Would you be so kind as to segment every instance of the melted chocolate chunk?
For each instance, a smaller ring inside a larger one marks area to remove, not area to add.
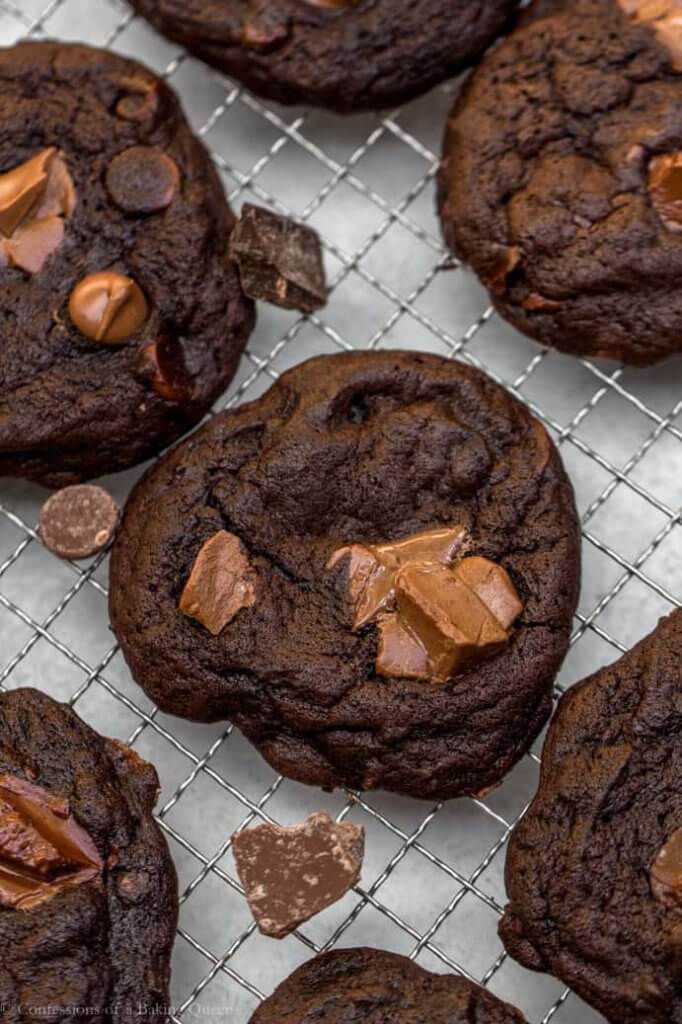
[[[101,874],[103,867],[102,861],[92,840],[71,813],[68,801],[56,798],[41,787],[15,776],[0,774],[0,904],[22,910],[29,910],[51,899],[61,890],[95,881]]]

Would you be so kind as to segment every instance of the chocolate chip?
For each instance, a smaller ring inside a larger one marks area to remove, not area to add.
[[[650,24],[657,35],[660,43],[667,52],[672,68],[677,71],[682,71],[682,34],[680,30],[680,15],[679,0],[632,0],[618,0],[621,7],[636,23]]]
[[[212,536],[200,549],[180,600],[180,610],[186,615],[197,620],[214,635],[218,635],[235,617],[243,609],[255,604],[257,575],[239,538],[223,529]]]
[[[193,380],[185,365],[182,343],[176,337],[164,337],[143,347],[141,354],[143,363],[142,372],[149,380],[154,390],[162,397],[168,401],[183,403],[191,401],[194,389]]]
[[[284,308],[311,312],[325,305],[327,298],[326,280],[319,237],[313,230],[262,208],[246,203],[230,240],[230,253],[239,268],[243,290],[251,298],[263,300]]]
[[[340,899],[359,881],[364,853],[364,828],[350,823],[337,824],[326,812],[315,812],[301,824],[288,828],[268,824],[245,830],[233,835],[233,850],[238,873],[246,892],[248,903],[261,933],[280,939],[294,931],[297,927]]]
[[[177,165],[173,159],[156,147],[148,146],[134,146],[117,155],[110,163],[106,175],[106,187],[114,203],[125,212],[133,214],[149,214],[163,210],[171,204],[178,190],[180,179],[180,173]]]
[[[141,870],[130,870],[130,871],[118,873],[116,877],[116,888],[120,897],[124,902],[135,905],[141,902],[146,896],[150,890],[151,879],[147,871]]]
[[[54,796],[44,789],[17,776],[0,774],[0,905],[24,911],[31,910],[50,899],[63,889],[82,885],[97,879],[102,872],[103,863],[91,838],[75,819],[67,801]]]
[[[104,344],[122,344],[138,332],[148,318],[149,308],[145,296],[134,280],[111,270],[90,275],[81,280],[72,293],[69,304],[69,313],[74,324],[86,337]]]
[[[43,542],[48,549],[63,558],[76,560],[90,557],[104,548],[113,537],[119,518],[119,507],[111,495],[102,488],[94,485],[75,485],[56,492],[43,505],[39,519],[39,531]]]

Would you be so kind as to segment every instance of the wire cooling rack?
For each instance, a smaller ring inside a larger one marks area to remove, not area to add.
[[[496,932],[504,900],[503,865],[508,836],[536,788],[539,743],[501,787],[486,798],[433,806],[386,795],[325,795],[275,776],[234,729],[193,725],[159,714],[132,681],[108,626],[106,554],[83,566],[58,561],[43,548],[34,528],[44,491],[20,481],[0,481],[0,688],[34,685],[76,707],[80,715],[101,731],[126,740],[158,767],[163,786],[158,815],[181,875],[181,912],[172,983],[172,1021],[204,1019],[245,1024],[254,1008],[294,967],[322,949],[365,944],[402,952],[431,970],[460,972],[521,1007],[532,1024],[590,1024],[601,1019],[552,978],[526,972],[505,955]],[[166,77],[182,97],[193,125],[212,152],[234,206],[252,200],[305,220],[322,234],[332,287],[330,302],[321,313],[306,318],[265,307],[237,377],[218,409],[258,396],[282,370],[314,354],[352,348],[417,347],[460,358],[482,368],[524,400],[551,430],[575,484],[584,532],[584,584],[569,655],[558,682],[558,691],[623,653],[676,604],[682,594],[682,550],[679,514],[682,486],[681,359],[643,372],[542,351],[494,316],[482,287],[443,250],[434,211],[434,179],[442,129],[455,84],[385,116],[338,117],[263,103],[158,36],[118,0],[0,0],[0,40],[7,45],[27,36],[82,40],[140,58]],[[256,932],[234,870],[229,837],[241,824],[264,821],[291,823],[320,807],[366,826],[368,835],[362,886],[280,944]],[[140,470],[106,481],[123,500]]]

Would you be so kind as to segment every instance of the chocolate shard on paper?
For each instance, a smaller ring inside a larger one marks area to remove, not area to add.
[[[230,254],[238,266],[243,290],[250,298],[266,301],[283,308],[311,312],[324,306],[327,301],[327,285],[319,237],[314,230],[266,209],[245,203],[230,240]]]
[[[365,829],[352,823],[336,823],[326,812],[314,812],[302,823],[289,828],[266,824],[237,833],[232,837],[234,855],[238,873],[245,890],[248,903],[261,933],[274,938],[284,938],[302,924],[340,899],[359,881],[364,853]]]

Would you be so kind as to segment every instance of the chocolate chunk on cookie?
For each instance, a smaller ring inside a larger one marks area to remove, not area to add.
[[[3,952],[0,970],[0,1017],[19,1024],[38,1018],[67,1020],[82,1017],[104,1020],[114,1012],[119,1019],[133,1021],[142,1006],[157,1007],[154,1018],[162,1023],[168,1018],[170,960],[177,917],[177,880],[168,848],[152,814],[158,793],[158,779],[154,768],[120,743],[100,737],[69,708],[34,690],[21,689],[0,695],[0,944]]]
[[[328,787],[382,788],[429,799],[475,793],[497,783],[529,746],[550,712],[552,683],[567,649],[580,575],[579,538],[573,494],[555,448],[545,431],[523,406],[476,369],[432,355],[404,352],[360,352],[315,358],[286,373],[260,400],[219,416],[163,459],[137,486],[128,504],[112,556],[110,605],[113,625],[136,680],[165,711],[201,721],[231,719],[277,770],[302,782]]]
[[[489,289],[498,312],[521,330],[541,343],[578,356],[608,357],[643,367],[682,350],[682,300],[677,285],[682,269],[682,22],[675,0],[648,3],[641,0],[537,0],[518,27],[477,69],[454,106],[449,121],[440,176],[440,211],[446,240],[458,256],[469,263]]]
[[[259,94],[284,103],[299,103],[323,106],[342,113],[391,106],[410,99],[469,66],[508,25],[519,0],[482,0],[474,5],[467,0],[259,0],[132,0],[133,7],[167,36],[187,47],[192,53],[239,80]]]
[[[253,322],[253,305],[244,295],[227,247],[235,223],[218,176],[203,145],[194,137],[173,91],[159,78],[131,59],[75,45],[33,41],[0,51],[0,104],[4,118],[0,145],[0,317],[4,326],[0,351],[0,475],[23,476],[56,487],[128,467],[158,452],[196,423],[230,382]]]
[[[545,744],[539,791],[510,841],[506,872],[509,903],[500,929],[509,953],[530,969],[549,971],[559,977],[614,1024],[671,1024],[682,1019],[682,793],[679,782],[682,771],[682,721],[678,710],[681,686],[682,610],[660,621],[656,630],[620,659],[577,685],[562,699]]]
[[[432,974],[403,956],[368,948],[329,951],[299,967],[252,1016],[249,1024],[302,1024],[315,1020],[329,1020],[337,1024],[412,1024],[524,1024],[524,1019],[519,1011],[462,977]]]

